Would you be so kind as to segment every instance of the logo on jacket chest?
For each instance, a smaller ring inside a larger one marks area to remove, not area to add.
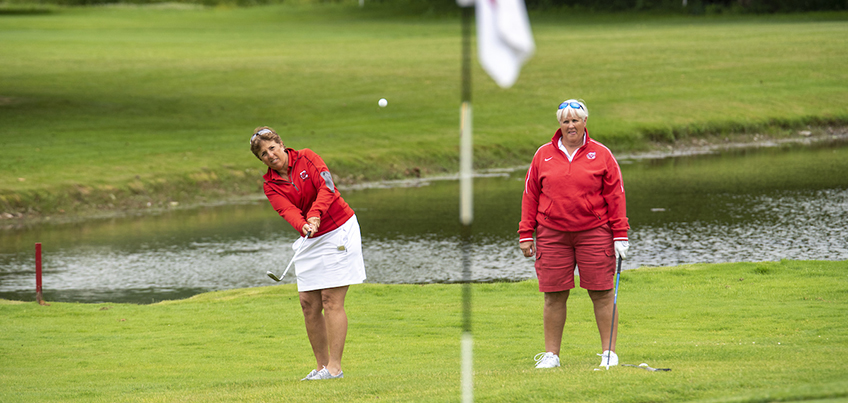
[[[594,160],[596,157],[596,153],[594,152],[590,152],[587,154],[587,158],[590,160]]]
[[[308,178],[309,176],[306,171],[307,170],[302,170],[299,175],[302,180],[304,180]]]

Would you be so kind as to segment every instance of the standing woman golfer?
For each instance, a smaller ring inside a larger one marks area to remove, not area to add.
[[[366,279],[361,243],[360,227],[353,211],[341,196],[324,161],[310,149],[295,150],[284,146],[280,137],[272,128],[264,126],[255,129],[250,141],[251,151],[269,168],[264,177],[264,191],[273,208],[303,236],[291,247],[296,250],[303,247],[294,262],[299,296],[307,333],[316,361],[316,368],[301,380],[318,380],[342,378],[341,360],[347,332],[348,322],[344,306],[345,297],[349,285],[362,283]]]
[[[618,358],[614,351],[617,326],[613,330],[614,284],[617,257],[624,258],[629,245],[627,235],[629,227],[626,211],[625,196],[619,165],[608,148],[589,137],[586,127],[589,112],[583,102],[571,99],[559,105],[556,115],[560,126],[549,143],[543,145],[536,151],[526,176],[519,233],[519,246],[525,257],[534,256],[540,291],[544,293],[543,322],[544,326],[545,352],[536,355],[536,368],[551,368],[560,366],[559,356],[567,310],[566,305],[570,290],[575,287],[574,271],[578,266],[580,287],[586,289],[592,301],[602,347],[602,366],[618,365]]]

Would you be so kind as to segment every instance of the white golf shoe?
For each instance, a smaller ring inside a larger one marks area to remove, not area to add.
[[[534,359],[536,362],[535,368],[551,368],[560,367],[560,362],[559,357],[551,352],[543,352],[545,353],[540,353],[535,356]]]
[[[308,380],[318,380],[333,379],[337,379],[344,378],[344,374],[345,373],[341,372],[337,375],[331,375],[327,368],[325,367],[319,371],[311,378]]]
[[[603,367],[616,366],[620,363],[618,357],[616,353],[608,350],[604,350],[603,354],[596,354],[602,357],[602,360],[600,366]]]
[[[304,378],[300,381],[311,380],[315,377],[318,372],[318,370],[314,369]]]

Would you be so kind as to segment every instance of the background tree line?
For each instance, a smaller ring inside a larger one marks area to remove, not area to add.
[[[525,0],[529,11],[559,10],[585,12],[613,12],[654,11],[690,14],[753,13],[757,14],[848,10],[848,0],[608,0],[596,2],[587,2],[583,0]],[[183,3],[209,6],[224,5],[249,6],[294,2],[301,3],[335,3],[350,2],[359,0],[4,0],[0,0],[0,6],[5,5],[96,5],[121,3],[131,4]],[[411,11],[424,10],[448,12],[457,8],[455,0],[366,0],[366,2],[409,7]]]

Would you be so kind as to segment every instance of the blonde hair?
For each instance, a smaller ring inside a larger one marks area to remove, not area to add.
[[[261,143],[264,141],[272,141],[282,146],[283,143],[279,135],[271,128],[267,126],[261,126],[254,129],[253,134],[250,139],[250,150],[255,156],[261,160],[259,155]]]
[[[561,103],[557,110],[556,116],[558,122],[562,122],[563,116],[567,116],[568,111],[572,111],[576,116],[586,121],[589,115],[588,110],[583,100],[574,99],[570,99]],[[570,104],[577,102],[581,107],[579,108],[575,108]]]

